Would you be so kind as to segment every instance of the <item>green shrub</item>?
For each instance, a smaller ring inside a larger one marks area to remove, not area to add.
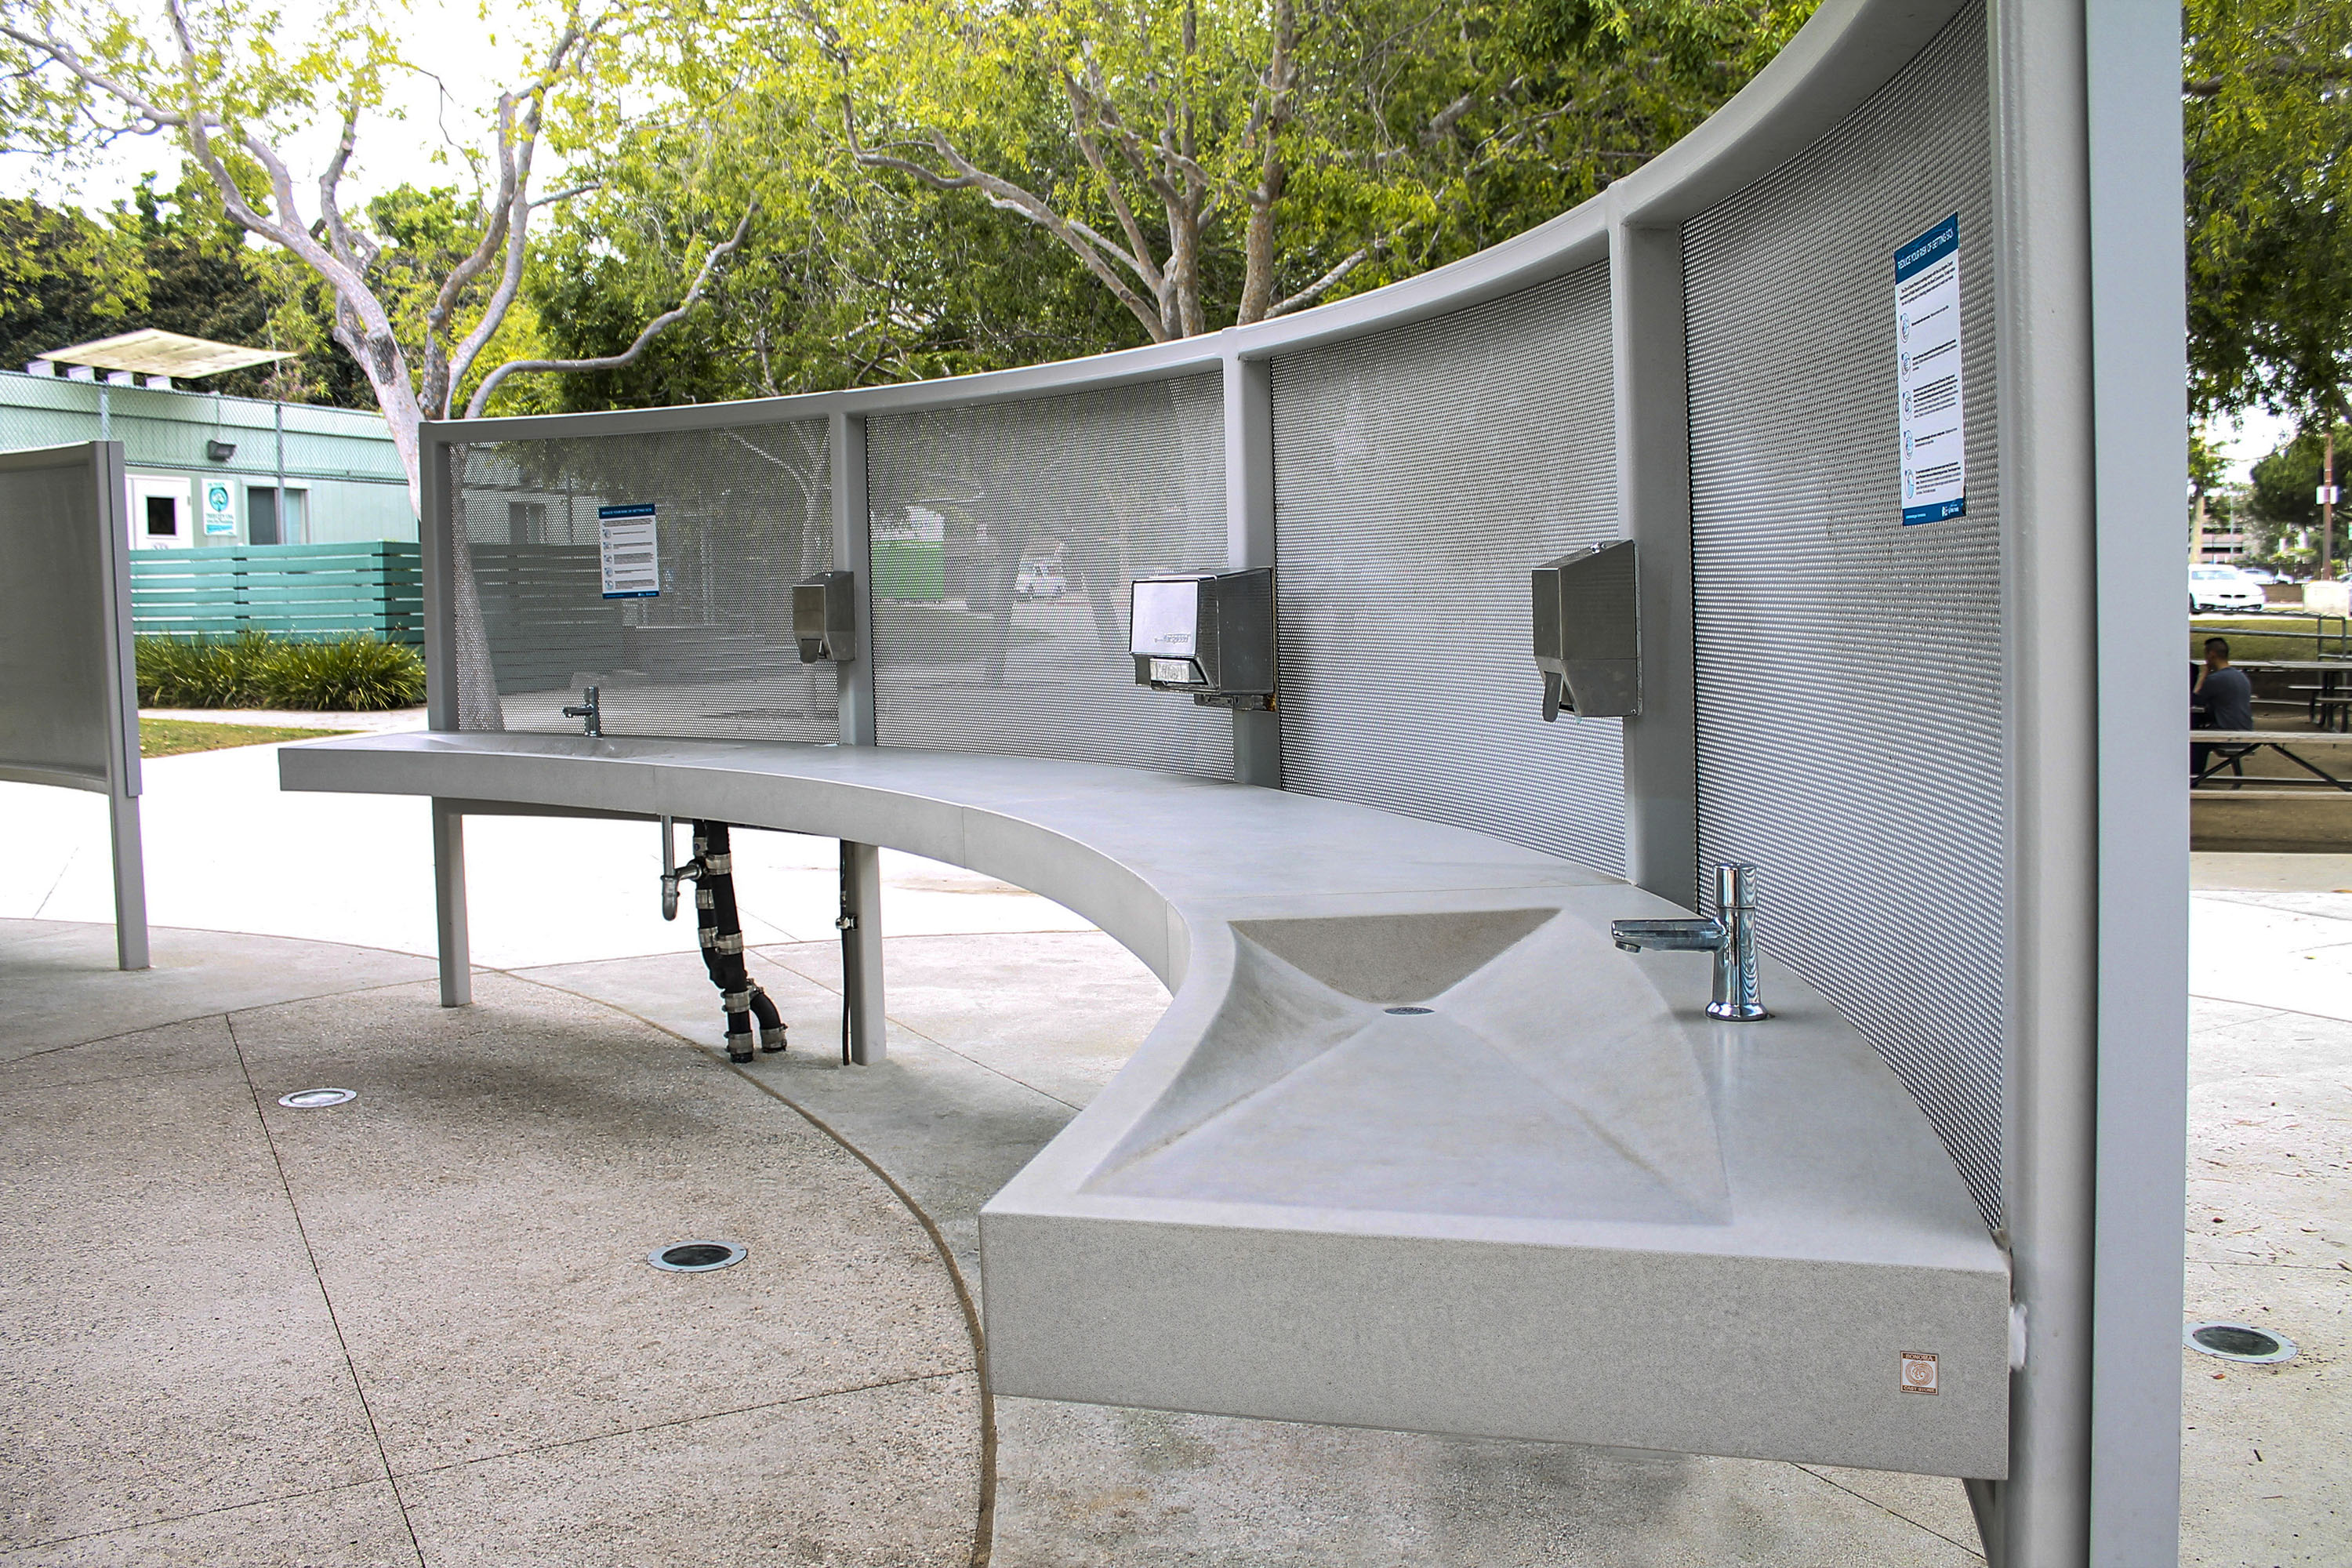
[[[327,641],[281,640],[257,629],[228,637],[142,637],[136,639],[137,685],[142,706],[188,709],[257,708],[370,710],[412,706],[425,699],[425,665],[415,650],[365,634]]]
[[[274,649],[266,632],[247,630],[230,637],[139,637],[135,641],[137,689],[141,706],[173,708],[246,708],[258,705],[258,679]]]
[[[304,710],[377,710],[412,706],[425,700],[425,666],[415,650],[369,636],[355,635],[329,642],[292,642],[280,644],[261,672],[259,686],[270,708]]]

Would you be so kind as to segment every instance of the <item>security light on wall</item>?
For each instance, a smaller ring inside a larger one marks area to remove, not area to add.
[[[1257,568],[1235,572],[1169,574],[1133,580],[1130,590],[1130,647],[1138,683],[1156,689],[1191,693],[1198,705],[1264,710],[1273,708],[1276,687],[1275,613],[1272,569]]]
[[[208,459],[215,462],[225,463],[233,458],[237,449],[236,444],[214,438],[205,442],[205,454]]]
[[[1642,707],[1634,544],[1629,540],[1574,551],[1532,569],[1533,652],[1543,679],[1542,719],[1550,723],[1564,710],[1581,717],[1638,716]]]

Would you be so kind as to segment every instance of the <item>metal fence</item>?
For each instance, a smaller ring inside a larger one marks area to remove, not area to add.
[[[417,647],[423,644],[423,580],[419,545],[406,541],[375,541],[337,544],[255,546],[193,551],[141,551],[131,557],[133,622],[140,635],[208,636],[258,630],[306,640],[363,634]]]

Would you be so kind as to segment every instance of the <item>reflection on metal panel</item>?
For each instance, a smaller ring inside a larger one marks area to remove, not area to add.
[[[866,426],[877,713],[879,743],[1022,754],[1162,768],[1222,778],[1232,774],[1230,713],[1137,686],[1129,648],[1129,582],[1139,575],[1223,566],[1226,557],[1222,392],[1217,376],[1196,376],[1049,399],[876,417]]]
[[[1596,265],[1530,290],[1445,317],[1276,361],[1273,370],[1283,756],[1286,787],[1483,830],[1616,872],[1624,865],[1621,726],[1615,719],[1542,721],[1542,682],[1531,657],[1529,570],[1550,558],[1617,535],[1607,268]]]
[[[0,764],[69,775],[102,789],[109,782],[110,724],[107,687],[116,664],[107,645],[104,605],[115,592],[100,507],[101,468],[92,446],[61,449],[53,462],[0,472]]]
[[[465,539],[506,729],[577,732],[581,725],[560,712],[588,683],[599,685],[604,733],[828,742],[839,739],[834,669],[801,663],[792,631],[791,584],[831,563],[829,451],[824,421],[803,421],[722,429],[512,442],[452,447]],[[660,588],[654,597],[606,598],[600,553],[600,509],[650,503],[655,508]],[[467,712],[464,727],[486,728],[488,716]]]
[[[1817,145],[1685,228],[1695,569],[1701,862],[1751,859],[1762,867],[1759,928],[1764,945],[1825,991],[1879,1048],[1927,1110],[1989,1218],[1999,1217],[2004,980],[2003,712],[1989,126],[1983,8],[1966,11],[1906,71]],[[1895,247],[1958,211],[1961,239],[1969,493],[1966,516],[1908,529],[1901,524],[1894,300]]]

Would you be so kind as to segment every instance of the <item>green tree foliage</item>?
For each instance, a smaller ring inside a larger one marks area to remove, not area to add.
[[[2344,415],[2352,376],[2352,7],[2340,0],[2189,0],[2184,76],[2192,408],[2201,416],[2260,405],[2311,423]]]
[[[697,106],[693,133],[637,134],[602,190],[562,220],[527,285],[549,348],[578,357],[613,351],[640,311],[678,289],[695,258],[681,241],[733,203],[756,198],[760,214],[744,254],[713,287],[715,309],[670,334],[627,370],[564,378],[562,406],[596,407],[791,391],[995,368],[1126,347],[1339,298],[1467,255],[1573,206],[1690,130],[1779,49],[1813,4],[1685,0],[1308,0],[1256,6],[1226,0],[1066,0],[1012,9],[967,0],[800,0],[774,10],[685,9],[649,50]]]
[[[2246,509],[2251,517],[2272,532],[2318,529],[2322,513],[2316,496],[2323,474],[2324,426],[2300,432],[2252,467]],[[2336,447],[2339,486],[2343,483],[2347,452],[2352,450],[2352,426],[2336,426]],[[2345,508],[2336,508],[2339,526],[2346,521]]]
[[[302,359],[209,377],[204,385],[228,393],[368,407],[373,403],[363,376],[330,337],[316,289],[244,240],[204,181],[189,176],[166,194],[151,178],[137,188],[129,205],[99,216],[19,199],[0,204],[0,365],[19,366],[41,353],[146,326],[239,344],[294,350]]]

